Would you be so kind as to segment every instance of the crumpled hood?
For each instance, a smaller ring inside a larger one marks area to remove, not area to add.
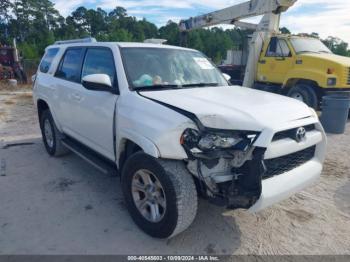
[[[241,130],[260,131],[267,127],[275,127],[296,120],[312,116],[310,109],[304,104],[294,99],[270,93],[243,87],[233,86],[225,87],[195,88],[188,89],[140,92],[142,96],[147,97],[195,114],[200,120],[204,126],[212,128],[236,130]]]

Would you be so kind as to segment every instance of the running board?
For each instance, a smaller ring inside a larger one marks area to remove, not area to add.
[[[73,139],[67,137],[63,139],[62,140],[62,144],[77,155],[90,164],[98,170],[107,175],[116,175],[118,174],[118,170],[116,165],[111,161],[102,156],[95,152],[93,150],[78,142]]]

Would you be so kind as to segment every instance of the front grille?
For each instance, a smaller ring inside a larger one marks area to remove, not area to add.
[[[298,128],[294,128],[294,129],[287,130],[279,132],[275,134],[272,141],[275,141],[284,139],[289,138],[294,139]],[[308,132],[315,130],[315,125],[313,124],[305,126],[304,127],[307,133]]]
[[[277,158],[264,161],[267,170],[263,176],[263,179],[266,179],[275,176],[279,175],[292,170],[304,164],[309,161],[314,157],[316,149],[316,146],[314,146],[304,150],[291,154]]]

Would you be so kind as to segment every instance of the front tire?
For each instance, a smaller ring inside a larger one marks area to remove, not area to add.
[[[170,238],[180,233],[189,227],[195,218],[197,211],[197,193],[193,179],[186,169],[184,163],[179,161],[165,160],[158,160],[142,152],[138,152],[129,158],[126,163],[122,173],[122,184],[123,192],[128,210],[133,220],[144,232],[153,237],[158,238]]]
[[[319,101],[316,93],[313,87],[306,84],[297,84],[288,91],[287,96],[298,100],[305,103],[306,104],[310,107],[314,108],[316,110],[318,109]]]
[[[49,155],[58,157],[66,154],[70,151],[62,144],[62,141],[63,135],[59,132],[53,119],[50,111],[49,110],[45,110],[41,115],[40,120],[40,125],[42,134],[43,142],[47,151]]]

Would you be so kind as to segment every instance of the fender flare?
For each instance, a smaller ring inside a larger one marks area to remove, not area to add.
[[[139,146],[144,152],[145,153],[155,158],[160,158],[160,152],[156,145],[150,140],[147,138],[129,129],[127,130],[125,129],[117,133],[117,157],[116,161],[118,164],[125,145],[124,141],[130,140],[131,141]]]
[[[47,97],[40,95],[33,95],[33,99],[35,103],[35,106],[37,109],[38,110],[37,106],[39,101],[40,100],[44,101],[47,104],[52,116],[58,130],[61,132],[63,131],[60,122],[58,120],[57,114],[56,114],[54,109],[50,106],[49,99]],[[39,121],[40,123],[40,118]],[[38,116],[39,118],[39,115]]]

